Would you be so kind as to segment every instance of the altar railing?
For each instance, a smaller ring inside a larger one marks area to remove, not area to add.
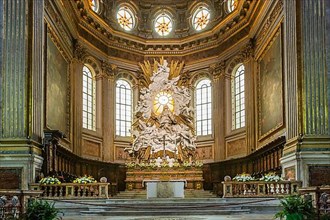
[[[61,199],[77,199],[82,198],[80,199],[87,198],[107,198],[110,196],[108,195],[109,189],[109,183],[89,183],[85,184],[73,183],[63,183],[59,184],[30,184],[30,188],[33,190],[42,190],[43,192],[40,196],[44,198]]]
[[[307,187],[306,187],[299,189],[300,194],[306,197],[306,196],[310,196],[315,206],[317,211],[318,217],[320,217],[323,215],[328,214],[329,216],[330,210],[330,185],[326,185],[328,186]]]
[[[301,185],[301,181],[277,181],[279,182],[271,181],[250,181],[246,182],[232,181],[226,181],[222,182],[223,186],[223,197],[274,197],[293,194],[298,194],[298,189]]]
[[[29,198],[38,197],[42,192],[42,191],[20,190],[0,190],[0,219],[12,219],[12,218],[16,219],[20,217],[22,213],[25,213],[26,204],[27,204]]]

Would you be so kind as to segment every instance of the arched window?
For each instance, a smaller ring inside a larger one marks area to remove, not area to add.
[[[227,0],[227,11],[230,13],[234,11],[237,7],[238,3],[238,0]]]
[[[93,11],[97,13],[99,12],[99,0],[89,0],[90,6]]]
[[[124,30],[128,31],[132,30],[135,24],[133,23],[135,22],[133,14],[129,8],[127,7],[123,7],[119,9],[117,13],[117,20],[119,24]]]
[[[208,9],[204,7],[199,7],[195,12],[193,18],[193,27],[198,31],[199,31],[205,28],[209,22],[210,18],[210,13]]]
[[[130,132],[132,120],[132,91],[131,87],[127,81],[123,80],[118,80],[116,83],[116,135],[121,136],[131,136]]]
[[[245,102],[244,81],[245,83],[244,76],[244,65],[241,64],[234,69],[234,70],[232,82],[232,114],[233,112],[232,119],[233,120],[232,127],[233,129],[237,129],[245,126]]]
[[[172,25],[173,27],[172,21],[169,15],[163,13],[157,17],[155,23],[155,29],[158,34],[162,36],[165,36],[169,34],[172,30]]]
[[[199,136],[207,135],[212,134],[212,92],[211,81],[208,79],[203,79],[197,83],[195,93],[195,97],[196,129],[196,135]]]
[[[90,69],[86,66],[84,66],[83,69],[83,121],[83,128],[85,128],[91,130],[96,130],[96,114],[95,107],[96,97],[95,93],[96,89],[96,83],[93,77],[93,75]]]

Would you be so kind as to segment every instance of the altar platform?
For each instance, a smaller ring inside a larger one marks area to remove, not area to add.
[[[173,168],[165,169],[159,169],[155,170],[151,169],[145,169],[141,170],[137,169],[128,169],[126,173],[126,190],[145,189],[144,182],[149,181],[170,181],[185,180],[185,189],[194,189],[199,190],[203,189],[203,183],[204,181],[202,168],[194,167],[187,169],[177,169]]]

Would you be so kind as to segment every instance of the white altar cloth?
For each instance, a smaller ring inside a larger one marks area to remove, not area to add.
[[[147,193],[147,199],[152,198],[184,198],[184,188],[187,184],[187,180],[171,180],[167,181],[155,180],[144,180],[142,183],[143,186],[146,185]]]

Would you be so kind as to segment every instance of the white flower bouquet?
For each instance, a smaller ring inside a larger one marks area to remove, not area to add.
[[[77,178],[72,182],[75,183],[80,183],[84,184],[91,183],[96,183],[97,181],[91,176],[89,176],[85,175],[85,176],[78,178]]]
[[[270,172],[260,178],[259,180],[261,181],[265,181],[268,182],[273,181],[277,182],[283,180],[280,176],[276,175],[276,173],[274,172]]]
[[[38,182],[41,184],[45,184],[43,185],[50,184],[61,184],[61,182],[59,181],[60,180],[54,177],[45,177],[43,178]]]
[[[256,179],[249,174],[247,173],[241,173],[243,174],[238,174],[232,179],[236,181],[243,182],[252,181]]]

